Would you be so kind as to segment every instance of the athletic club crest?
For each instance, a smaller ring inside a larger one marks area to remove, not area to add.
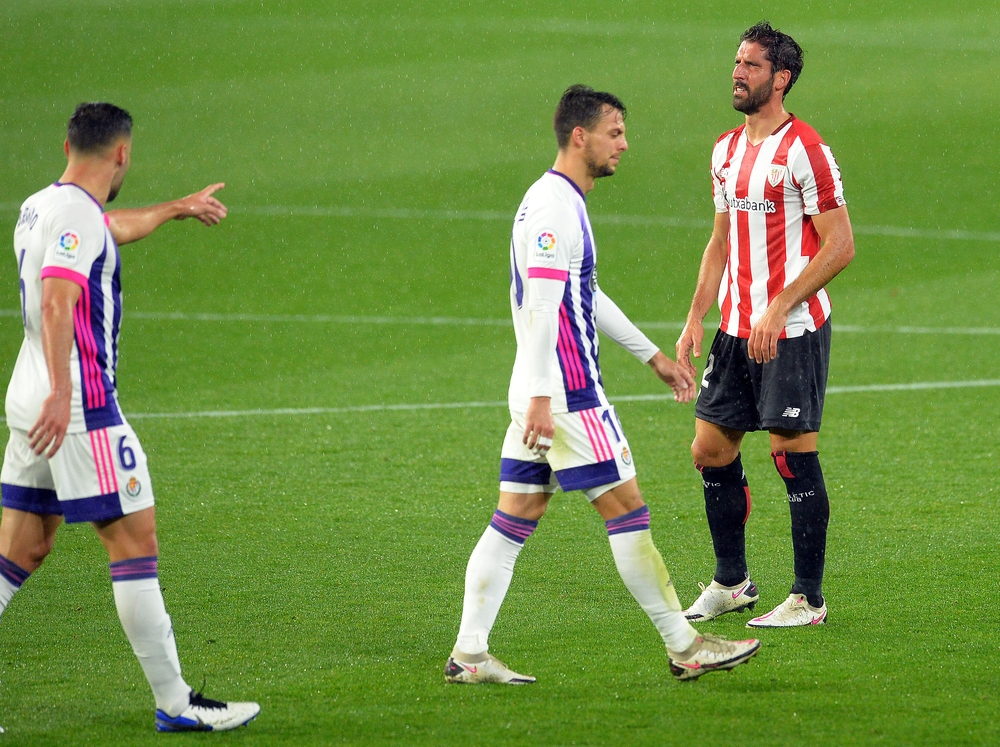
[[[772,164],[769,169],[768,178],[768,182],[772,187],[776,187],[781,184],[785,177],[786,169],[785,165],[774,165]]]

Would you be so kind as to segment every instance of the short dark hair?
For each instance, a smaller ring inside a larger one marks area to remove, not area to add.
[[[803,68],[803,50],[790,36],[774,28],[766,20],[759,22],[745,31],[740,38],[741,43],[746,42],[756,43],[764,49],[766,57],[772,63],[772,73],[787,69],[791,74],[790,80],[782,95],[787,95],[798,78]]]
[[[554,128],[559,148],[565,148],[568,144],[573,131],[576,127],[581,126],[588,130],[594,127],[603,114],[605,106],[609,106],[621,113],[623,120],[627,112],[625,105],[617,97],[610,93],[597,91],[587,86],[578,84],[569,87],[563,94],[556,108],[554,118]]]
[[[68,123],[67,134],[71,149],[81,153],[97,153],[108,147],[121,137],[132,137],[132,119],[128,112],[110,103],[98,102],[96,103],[82,103],[77,106]]]

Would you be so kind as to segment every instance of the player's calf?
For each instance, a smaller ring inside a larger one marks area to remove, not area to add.
[[[822,589],[828,523],[830,509],[828,496],[817,452],[800,452],[778,451],[771,454],[775,467],[785,482],[791,517],[795,580],[791,590],[793,594],[803,594],[811,608],[818,609],[826,607]]]

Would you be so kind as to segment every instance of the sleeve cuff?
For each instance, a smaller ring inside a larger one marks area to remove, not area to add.
[[[565,282],[568,280],[569,275],[568,271],[553,268],[533,267],[528,267],[528,279],[539,278],[555,280]]]
[[[40,278],[54,277],[68,280],[76,284],[82,288],[88,287],[88,279],[83,275],[70,269],[58,266],[48,266],[41,269]]]

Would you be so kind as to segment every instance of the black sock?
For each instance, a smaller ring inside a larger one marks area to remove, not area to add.
[[[716,559],[715,581],[725,586],[734,586],[743,582],[748,576],[745,549],[745,524],[751,509],[750,489],[738,454],[732,463],[723,467],[704,467],[696,465],[702,474],[708,523],[712,536]]]
[[[771,455],[785,483],[790,506],[795,580],[790,593],[805,594],[810,605],[817,608],[823,605],[822,585],[825,557],[827,530],[829,518],[829,501],[817,452],[776,452]]]

